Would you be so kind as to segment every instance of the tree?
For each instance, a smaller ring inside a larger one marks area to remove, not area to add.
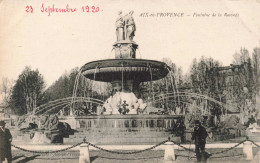
[[[249,55],[249,53],[247,49],[243,48],[241,48],[240,51],[240,53],[235,53],[233,56],[234,60],[233,58],[233,64],[238,65],[242,64],[246,62],[247,62],[248,58],[250,58]]]
[[[2,79],[2,84],[0,86],[0,93],[2,96],[3,104],[6,105],[9,103],[12,91],[13,85],[14,85],[14,81],[13,80],[9,80],[9,79],[5,77],[3,78]]]
[[[192,92],[208,96],[215,99],[220,100],[220,96],[222,93],[222,91],[218,91],[221,89],[217,87],[218,83],[218,80],[216,80],[218,77],[217,70],[220,66],[219,62],[211,58],[201,57],[201,58],[198,62],[197,59],[193,59],[192,65],[190,69],[190,80],[192,87]],[[206,108],[206,107],[210,110],[212,115],[214,115],[219,116],[221,112],[219,107],[218,104],[214,103],[210,103],[201,98],[194,100],[194,104],[202,106]]]
[[[78,73],[79,73],[79,69],[77,68],[75,68],[71,70],[70,73],[65,72],[62,76],[49,87],[46,91],[50,96],[51,100],[54,100],[68,97],[72,97],[73,93],[74,87]],[[77,85],[81,88],[77,89],[82,92],[84,92],[84,86],[82,86],[82,82],[80,79],[76,82],[81,82]]]
[[[30,67],[26,67],[23,71],[19,76],[17,81],[16,81],[12,91],[12,93],[10,101],[11,107],[14,112],[14,113],[22,115],[31,112],[38,106],[42,103],[41,101],[43,98],[43,90],[45,86],[45,84],[42,76],[37,69],[32,71]]]
[[[254,84],[254,90],[257,92],[259,92],[260,88],[260,48],[254,48],[252,55],[253,72]]]
[[[212,92],[209,92],[213,89],[210,87],[214,86],[214,76],[215,78],[217,74],[213,73],[208,73],[210,72],[214,72],[213,70],[217,69],[220,65],[221,64],[217,61],[211,58],[201,57],[201,58],[198,63],[196,59],[194,59],[190,70],[190,76],[194,92],[207,95],[209,96],[213,96]]]
[[[91,97],[100,99],[104,100],[105,99],[109,96],[111,91],[111,87],[108,83],[95,81],[88,79],[81,74],[79,68],[75,68],[70,71],[70,73],[65,73],[56,81],[46,90],[46,93],[50,96],[51,100],[54,100],[68,97],[72,97],[74,91],[74,96],[79,97]]]

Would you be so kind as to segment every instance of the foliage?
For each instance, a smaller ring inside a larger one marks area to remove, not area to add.
[[[106,83],[98,82],[94,82],[86,78],[82,75],[80,74],[80,70],[79,68],[75,68],[71,70],[69,74],[65,73],[47,89],[46,92],[50,97],[51,100],[59,99],[61,98],[72,97],[73,95],[74,88],[76,88],[74,94],[75,92],[74,96],[81,97],[93,97],[104,100],[104,96],[106,97],[105,98],[109,95],[111,90],[108,84]]]
[[[259,92],[260,88],[260,48],[254,48],[252,55],[252,59],[253,79],[254,86],[253,86],[256,93]]]
[[[4,77],[3,79],[2,77],[2,82],[0,86],[0,93],[2,96],[2,104],[6,106],[10,103],[10,101],[12,90],[14,83],[14,81],[12,80],[7,79],[9,78]]]
[[[12,96],[11,94],[10,104],[13,111],[17,114],[25,114],[31,112],[40,104],[42,99],[43,99],[43,90],[45,86],[44,82],[43,77],[39,72],[37,69],[32,71],[30,67],[26,67],[23,71],[19,76],[17,81],[16,81],[14,86],[12,90]]]

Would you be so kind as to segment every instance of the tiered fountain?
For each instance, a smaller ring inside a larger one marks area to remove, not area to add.
[[[183,115],[155,115],[149,114],[149,110],[156,110],[156,108],[152,106],[152,103],[147,103],[143,102],[139,89],[139,84],[142,82],[152,81],[164,78],[169,72],[170,68],[163,62],[141,59],[136,59],[136,52],[138,45],[133,39],[136,29],[134,20],[132,16],[133,12],[131,11],[130,13],[123,17],[120,11],[116,24],[117,41],[112,45],[115,52],[115,59],[100,60],[87,63],[81,69],[81,73],[87,78],[95,81],[108,82],[112,84],[112,95],[107,99],[103,105],[104,111],[97,111],[97,115],[77,116],[73,116],[73,121],[64,119],[63,121],[67,121],[75,129],[79,131],[67,138],[64,139],[64,143],[74,142],[81,139],[86,136],[88,141],[98,144],[113,144],[117,143],[122,144],[131,144],[135,143],[147,144],[159,142],[166,139],[169,135],[170,130],[173,128],[174,121],[178,119],[182,119]],[[100,109],[103,107],[99,107],[96,109]]]

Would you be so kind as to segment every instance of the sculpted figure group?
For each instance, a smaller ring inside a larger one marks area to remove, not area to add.
[[[148,104],[144,103],[142,99],[138,99],[134,94],[133,92],[116,92],[115,94],[110,96],[105,102],[103,106],[105,108],[105,112],[103,114],[111,115],[112,114],[124,114],[122,115],[129,114],[142,114]]]
[[[119,11],[119,16],[116,20],[115,26],[116,24],[116,29],[117,41],[124,40],[128,40],[132,41],[134,36],[135,36],[135,32],[136,28],[134,20],[132,16],[134,12],[135,11],[130,11],[129,13],[124,16],[122,15],[122,11]]]

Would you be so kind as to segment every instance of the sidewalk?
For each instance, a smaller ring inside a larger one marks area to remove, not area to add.
[[[131,154],[121,155],[108,153],[104,151],[98,150],[90,150],[90,158],[93,163],[151,163],[164,163],[164,150],[154,150],[136,154]],[[42,154],[36,154],[15,150],[13,153],[13,159],[14,157],[13,163],[46,163],[44,162],[53,163],[58,163],[56,162],[65,163],[78,163],[79,151],[66,151],[58,153]],[[242,148],[236,148],[232,150],[221,154],[215,155],[208,159],[207,163],[234,163],[232,162],[239,163],[250,163],[250,161],[246,161],[243,155]],[[176,163],[195,163],[196,161],[195,153],[182,150],[175,150],[176,158]],[[206,149],[206,151],[210,153],[220,151],[224,149]],[[257,153],[259,149],[254,148],[253,153]]]
[[[150,148],[150,149],[140,153],[134,154],[112,154],[95,148],[90,145],[90,155],[92,162],[97,163],[101,162],[114,163],[119,163],[123,162],[130,163],[152,162],[156,163],[159,162],[163,162],[164,151],[166,145],[164,144],[152,149],[153,145],[97,145],[105,150],[108,150],[125,152],[142,150]],[[16,145],[25,149],[27,149],[22,151],[12,147],[13,161],[18,163],[25,162],[35,163],[48,161],[48,163],[63,162],[78,162],[80,146],[77,146],[74,148],[68,150],[65,148],[71,147],[71,145],[59,145],[55,144],[47,145],[31,145]],[[253,152],[255,156],[254,161],[246,161],[243,155],[243,143],[238,146],[238,143],[219,143],[215,144],[206,144],[206,151],[209,153],[213,153],[212,157],[209,158],[208,162],[220,162],[229,163],[233,162],[240,163],[259,163],[260,153],[259,148],[253,148]],[[196,162],[195,152],[189,152],[185,149],[182,148],[177,145],[174,145],[177,163],[182,162]],[[33,153],[26,151],[27,150],[36,151],[50,151],[50,153],[40,154],[42,153]],[[181,146],[183,146],[186,148],[194,149],[194,145],[185,144]],[[63,150],[56,153],[51,151],[57,150]],[[226,151],[224,150],[230,148],[231,150]],[[259,144],[259,142],[255,144]],[[255,147],[255,145],[252,146]]]

